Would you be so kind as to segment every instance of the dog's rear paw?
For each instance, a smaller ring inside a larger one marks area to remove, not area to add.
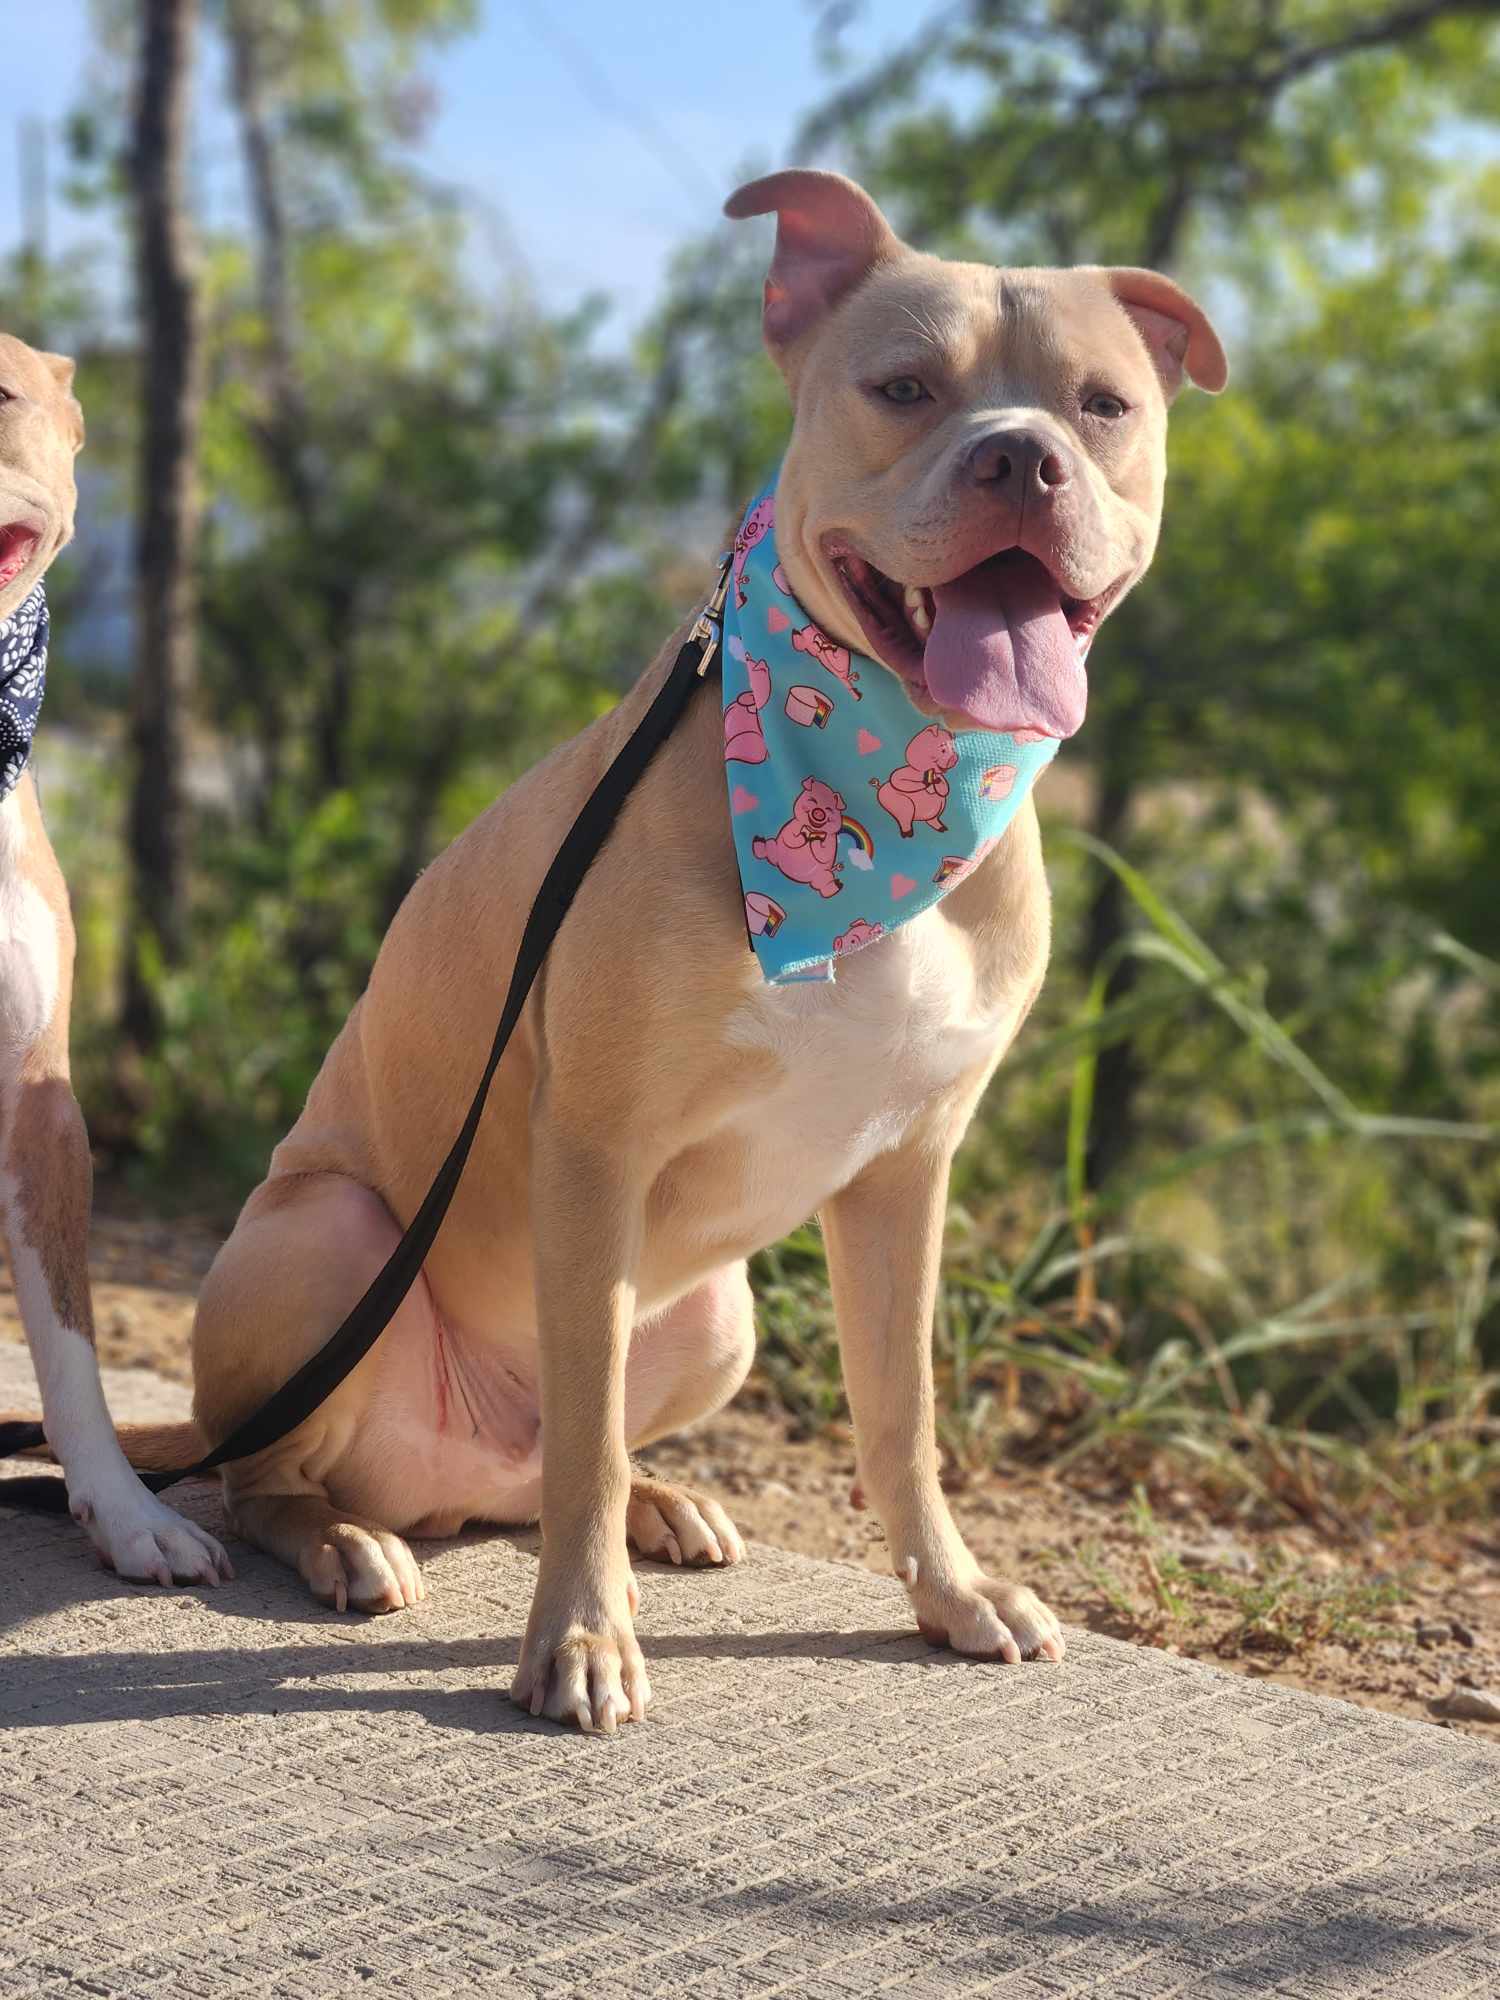
[[[700,1566],[730,1565],[744,1560],[746,1551],[741,1537],[722,1506],[706,1493],[644,1477],[634,1478],[627,1513],[627,1539],[640,1556],[677,1565]]]
[[[234,1576],[229,1557],[213,1536],[157,1499],[142,1486],[132,1492],[106,1500],[93,1498],[86,1492],[72,1494],[69,1504],[74,1517],[87,1530],[101,1566],[128,1580],[155,1583],[168,1587],[174,1583],[215,1585]]]
[[[301,1572],[318,1600],[340,1612],[351,1609],[373,1615],[397,1611],[425,1600],[426,1587],[412,1553],[400,1536],[376,1525],[346,1520],[331,1523],[314,1544],[303,1551],[298,1561]]]

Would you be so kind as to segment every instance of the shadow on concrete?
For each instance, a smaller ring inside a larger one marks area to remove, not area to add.
[[[422,1614],[420,1610],[384,1614],[338,1613],[318,1603],[296,1571],[244,1543],[225,1528],[221,1510],[211,1500],[179,1509],[222,1540],[237,1571],[234,1580],[214,1586],[183,1585],[164,1592],[159,1585],[122,1580],[100,1566],[83,1530],[66,1517],[0,1513],[0,1539],[6,1588],[0,1602],[0,1664],[7,1657],[3,1636],[45,1616],[90,1605],[193,1602],[203,1610],[227,1619],[373,1630]],[[502,1560],[521,1559],[527,1573],[509,1578],[512,1588],[529,1602],[533,1566],[540,1554],[541,1534],[536,1527],[502,1528],[475,1527],[442,1541],[407,1538],[415,1560],[424,1571],[463,1550],[492,1547]],[[733,1572],[721,1566],[684,1566],[636,1558],[631,1565],[645,1587],[659,1580],[674,1587],[711,1592]],[[918,1653],[929,1650],[909,1628],[886,1635],[890,1643],[908,1637]],[[932,1657],[962,1666],[960,1657],[939,1651]],[[441,1576],[431,1587],[434,1602],[445,1587]],[[648,1645],[657,1650],[662,1642],[651,1637]],[[796,1636],[836,1638],[834,1634]]]
[[[912,1967],[928,1974],[920,1993],[967,1992],[1009,1974],[1029,1983],[1001,1990],[1025,1995],[1082,1991],[1067,1974],[1070,1955],[1090,1970],[1086,1990],[1128,1996],[1147,1989],[1208,2000],[1228,1996],[1363,1992],[1410,1992],[1445,1996],[1488,1991],[1454,1967],[1453,1984],[1406,1983],[1426,1965],[1489,1939],[1500,1898],[1495,1872],[1485,1864],[1434,1860],[1421,1868],[1422,1902],[1434,1915],[1413,1916],[1412,1876],[1373,1863],[1329,1878],[1312,1869],[1305,1890],[1257,1883],[1254,1860],[1207,1890],[1180,1883],[1184,1857],[1167,1846],[1147,1897],[1080,1895],[1075,1871],[1013,1884],[1003,1846],[977,1876],[964,1858],[952,1890],[904,1892],[900,1873],[885,1872],[847,1889],[797,1869],[751,1884],[704,1895],[698,1868],[694,1906],[707,1925],[766,1919],[784,1937],[783,1954],[805,1948],[808,1980],[824,1962],[849,1970],[852,1955],[884,1941],[910,1949]],[[594,1850],[581,1843],[569,1850],[569,1878],[580,1891],[594,1868],[612,1885],[625,1879],[618,1850]],[[640,1865],[641,1886],[660,1879],[661,1857],[645,1856]],[[1457,1905],[1478,1905],[1472,1921],[1453,1914]],[[1140,1832],[1121,1829],[1130,1846],[1141,1846]],[[566,1953],[556,1965],[560,1985],[567,1975]]]
[[[182,1715],[415,1712],[439,1727],[492,1730],[496,1725],[492,1704],[507,1687],[519,1653],[519,1634],[480,1640],[421,1635],[419,1609],[380,1620],[378,1633],[366,1621],[346,1638],[288,1646],[89,1651],[85,1653],[28,1652],[13,1646],[0,1653],[0,1731],[81,1722],[158,1719]],[[824,1662],[845,1658],[945,1664],[915,1633],[877,1629],[847,1631],[643,1634],[647,1664],[670,1659],[745,1661],[777,1659]],[[389,1692],[372,1683],[382,1676],[449,1675],[456,1669],[494,1677],[478,1688],[404,1684]]]
[[[123,1580],[101,1566],[84,1531],[66,1515],[0,1508],[0,1549],[6,1583],[0,1606],[0,1635],[34,1619],[87,1604],[192,1597],[208,1609],[236,1617],[316,1619],[323,1611],[295,1571],[249,1546],[227,1528],[215,1491],[198,1482],[170,1490],[163,1496],[169,1504],[222,1541],[237,1572],[234,1581],[216,1586],[182,1585],[167,1593],[155,1584]],[[420,1568],[462,1547],[495,1543],[523,1556],[538,1554],[541,1536],[534,1527],[509,1530],[473,1529],[443,1541],[409,1539]],[[7,1468],[25,1468],[26,1461],[0,1461]],[[253,1602],[243,1586],[252,1584],[259,1602]]]

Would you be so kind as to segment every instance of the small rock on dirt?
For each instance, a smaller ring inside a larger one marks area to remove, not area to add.
[[[1228,1536],[1200,1540],[1179,1550],[1179,1559],[1188,1567],[1209,1571],[1229,1571],[1248,1576],[1256,1574],[1257,1564],[1254,1555],[1241,1544]]]
[[[1472,1720],[1500,1724],[1500,1694],[1489,1690],[1467,1687],[1456,1687],[1430,1704],[1434,1713],[1445,1718],[1460,1720]]]

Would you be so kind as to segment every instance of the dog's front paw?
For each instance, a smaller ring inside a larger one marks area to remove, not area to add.
[[[510,1698],[533,1715],[576,1725],[586,1733],[613,1734],[621,1721],[643,1721],[652,1694],[631,1620],[633,1592],[623,1582],[618,1592],[602,1593],[591,1603],[581,1595],[549,1591],[545,1577],[538,1584]]]
[[[922,1635],[933,1645],[944,1645],[965,1656],[1000,1659],[1012,1664],[1039,1658],[1061,1661],[1066,1648],[1061,1626],[1052,1612],[1029,1588],[976,1573],[966,1581],[928,1585],[919,1577],[908,1585]]]
[[[70,1512],[87,1531],[101,1565],[124,1579],[170,1586],[173,1582],[215,1585],[234,1576],[230,1559],[214,1537],[153,1496],[131,1476],[125,1491],[97,1495],[84,1488],[70,1492]]]

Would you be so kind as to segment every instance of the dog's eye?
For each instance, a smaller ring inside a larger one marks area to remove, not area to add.
[[[1085,413],[1111,420],[1115,420],[1125,415],[1127,406],[1121,398],[1105,392],[1101,392],[1092,395],[1086,399],[1083,405]]]
[[[880,393],[890,402],[904,406],[910,406],[928,398],[928,391],[918,378],[911,376],[902,376],[880,385]]]

